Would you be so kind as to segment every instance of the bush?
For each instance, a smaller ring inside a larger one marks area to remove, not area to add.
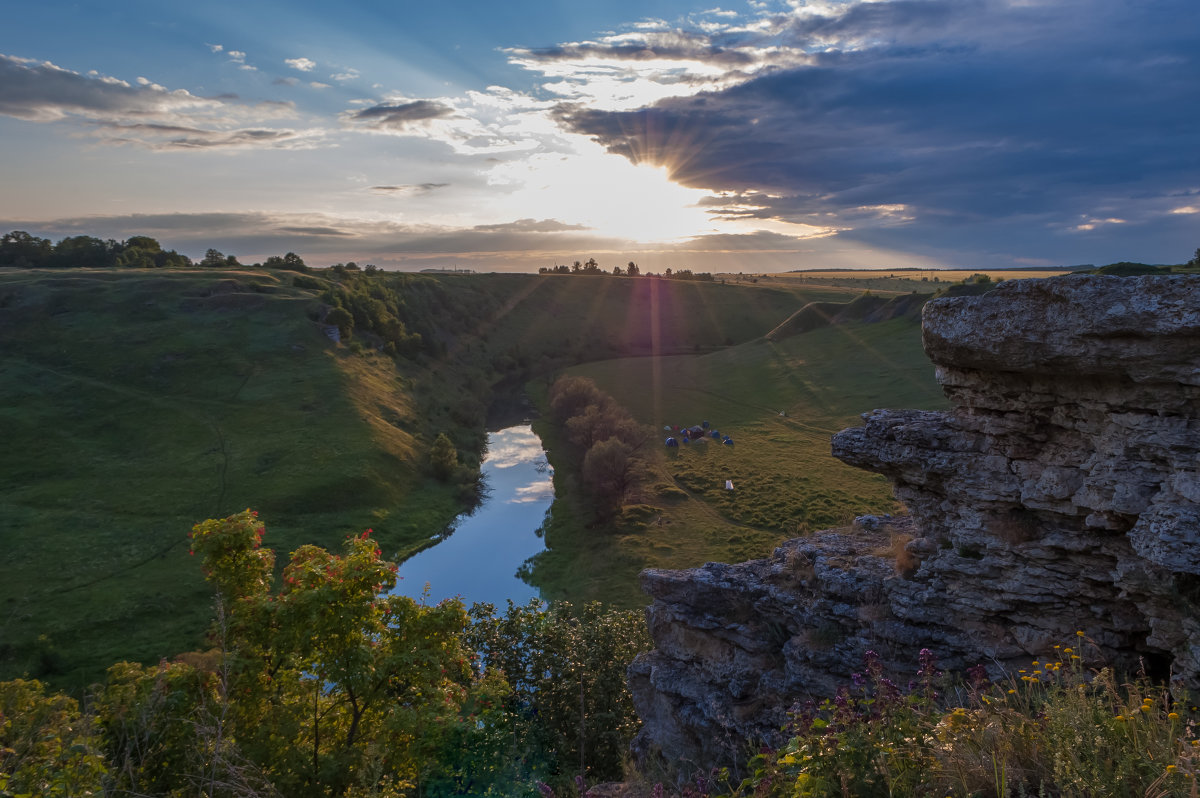
[[[1081,655],[1073,646],[1057,646],[1050,661],[1037,660],[1004,682],[991,683],[981,665],[968,670],[965,682],[951,683],[941,677],[931,652],[923,650],[917,676],[906,691],[885,677],[874,653],[868,651],[862,674],[854,674],[854,686],[840,688],[834,698],[798,709],[793,716],[793,736],[781,750],[762,752],[749,763],[752,774],[732,793],[739,796],[926,795],[1039,795],[1090,796],[1195,795],[1200,756],[1193,706],[1142,676],[1123,684],[1109,667],[1090,672],[1081,666]],[[1089,645],[1080,631],[1075,646]],[[958,699],[947,703],[944,694]]]

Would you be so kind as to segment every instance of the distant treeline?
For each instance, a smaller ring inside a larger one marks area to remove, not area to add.
[[[642,272],[635,262],[631,261],[623,268],[618,265],[609,272],[601,268],[596,259],[592,258],[585,262],[575,261],[570,267],[564,264],[551,267],[542,267],[538,269],[539,274],[579,274],[590,275],[607,274],[634,277],[640,276]],[[667,279],[687,280],[713,282],[715,277],[710,273],[696,273],[689,269],[674,270],[667,268],[661,276]],[[657,273],[646,273],[646,277],[660,277]]]
[[[196,261],[173,250],[164,250],[156,239],[146,236],[134,236],[124,241],[97,238],[85,235],[65,237],[56,244],[47,239],[34,236],[24,231],[13,231],[0,237],[0,267],[37,268],[177,268],[194,266],[228,268],[239,268],[243,266],[233,255],[227,256],[215,249],[208,249],[203,259]],[[290,252],[282,256],[271,256],[264,262],[251,265],[305,272],[308,268],[302,259],[294,253]]]

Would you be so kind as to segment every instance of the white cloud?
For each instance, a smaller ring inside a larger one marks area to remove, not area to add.
[[[1169,211],[1172,214],[1195,214],[1200,213],[1200,208],[1188,205],[1175,208]]]
[[[554,499],[554,489],[552,481],[547,478],[516,489],[513,497],[507,501],[511,504],[530,503],[548,501]]]
[[[284,59],[284,63],[290,67],[299,71],[306,72],[312,71],[317,66],[316,62],[306,57]]]
[[[355,79],[361,76],[357,69],[347,68],[345,71],[337,73],[331,74],[330,78],[337,81],[345,81]]]
[[[140,75],[135,85],[92,71],[85,75],[61,68],[51,63],[0,55],[0,114],[32,122],[76,124],[82,132],[109,143],[141,146],[152,150],[312,146],[324,136],[320,131],[265,127],[260,123],[296,116],[290,103],[270,102],[251,104],[236,102],[236,98],[203,98],[182,89],[172,90]]]
[[[493,435],[485,460],[488,465],[494,468],[508,468],[524,463],[537,462],[545,458],[540,440],[529,427],[515,427]]]

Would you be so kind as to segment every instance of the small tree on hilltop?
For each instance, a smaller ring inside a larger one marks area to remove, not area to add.
[[[435,476],[442,481],[448,480],[455,472],[458,466],[458,458],[456,449],[453,443],[445,433],[440,433],[435,440],[430,451],[430,460]]]

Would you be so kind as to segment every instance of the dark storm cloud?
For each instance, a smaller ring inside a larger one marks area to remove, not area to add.
[[[1006,220],[1055,231],[1069,231],[1110,205],[1109,215],[1133,222],[1134,206],[1166,214],[1171,198],[1200,187],[1200,5],[1191,0],[1060,2],[1019,6],[982,0],[901,0],[897,2],[847,4],[829,15],[796,15],[775,35],[812,55],[812,65],[777,70],[725,90],[666,100],[637,111],[611,112],[566,105],[558,110],[559,121],[631,160],[669,166],[674,180],[723,193],[717,203],[726,215],[825,224],[835,220],[893,227],[900,221],[941,228]]]
[[[370,190],[380,193],[387,194],[403,194],[408,193],[421,194],[430,192],[440,188],[448,187],[448,183],[425,182],[425,183],[410,185],[383,185],[371,186]]]
[[[432,100],[413,100],[408,102],[379,104],[353,113],[351,119],[377,129],[402,129],[412,124],[451,116],[455,112],[447,106]]]

